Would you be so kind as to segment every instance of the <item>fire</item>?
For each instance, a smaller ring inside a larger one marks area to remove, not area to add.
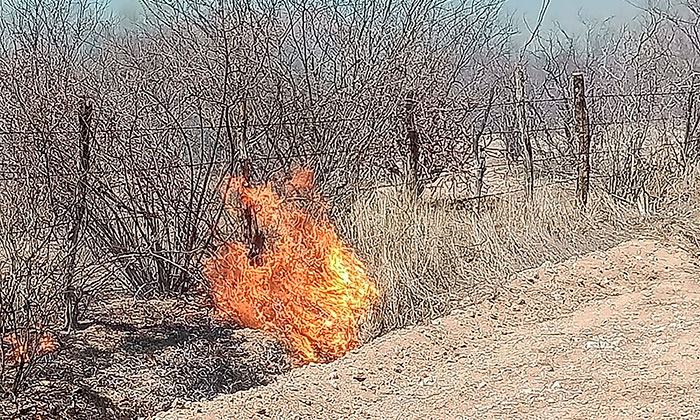
[[[42,333],[38,339],[33,339],[30,337],[26,339],[19,339],[16,334],[6,336],[4,339],[10,348],[8,355],[10,360],[19,365],[28,363],[33,356],[45,354],[55,351],[58,347],[58,343],[52,336],[47,333]]]
[[[205,272],[212,285],[214,301],[218,316],[236,321],[241,325],[274,333],[284,341],[298,359],[303,362],[325,362],[338,358],[357,345],[359,324],[379,296],[376,284],[368,278],[365,267],[350,247],[340,240],[333,224],[327,219],[325,202],[316,212],[305,210],[290,199],[285,199],[273,191],[272,185],[249,186],[242,177],[231,179],[224,198],[231,216],[238,216],[241,210],[231,203],[237,202],[252,210],[258,227],[265,232],[265,244],[261,252],[253,258],[244,243],[236,242],[223,246],[214,257],[205,262]],[[287,197],[307,195],[317,203],[322,202],[313,185],[313,172],[306,170],[295,170],[291,179],[286,184],[284,190]]]

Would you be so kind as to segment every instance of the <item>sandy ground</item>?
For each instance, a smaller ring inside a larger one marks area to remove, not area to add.
[[[650,241],[633,241],[611,250],[573,259],[558,265],[548,265],[518,275],[496,296],[468,310],[456,312],[425,325],[397,331],[377,339],[331,364],[301,367],[277,378],[273,383],[205,402],[185,403],[158,415],[157,419],[369,419],[563,418],[568,419],[700,418],[700,288],[695,261],[684,251]]]

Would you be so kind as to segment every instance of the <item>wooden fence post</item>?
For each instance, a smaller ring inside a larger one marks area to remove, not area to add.
[[[533,156],[532,148],[527,127],[527,120],[525,94],[525,78],[523,69],[519,66],[515,72],[516,115],[519,128],[521,144],[523,148],[523,161],[525,173],[525,188],[528,199],[532,198],[534,187],[534,179]]]
[[[480,141],[484,134],[491,112],[494,101],[495,92],[495,88],[492,87],[489,93],[488,102],[481,125],[476,133],[472,133],[472,151],[476,168],[476,181],[475,196],[477,200],[477,212],[481,211],[483,182],[487,167],[486,166],[486,149],[488,146],[488,142],[485,146],[483,150],[480,146]]]
[[[584,75],[580,72],[573,73],[573,106],[574,112],[575,134],[578,146],[578,167],[577,190],[577,198],[581,207],[585,207],[587,203],[590,183],[590,144],[591,138],[590,134],[589,119],[586,105]]]
[[[692,152],[691,145],[692,139],[700,121],[700,117],[693,122],[695,99],[695,86],[698,78],[696,73],[692,78],[688,96],[688,101],[686,111],[686,123],[683,148],[683,155],[684,161],[687,165]]]
[[[68,252],[66,264],[66,286],[64,292],[65,329],[68,334],[79,329],[79,304],[82,297],[82,290],[75,285],[75,269],[80,240],[80,234],[83,229],[84,220],[86,215],[87,188],[90,165],[90,145],[93,134],[92,129],[92,116],[93,110],[92,105],[84,98],[78,114],[79,132],[79,169],[75,189],[75,200],[70,212],[71,217],[68,235]]]
[[[241,104],[241,130],[240,132],[238,149],[239,153],[239,163],[241,166],[241,172],[247,181],[250,181],[251,173],[251,163],[248,152],[248,115],[247,98],[243,97]]]
[[[241,172],[246,184],[251,181],[251,162],[248,151],[248,114],[247,99],[245,96],[240,103],[240,135],[237,136],[237,159]],[[255,264],[260,263],[260,259],[264,246],[265,238],[257,223],[257,217],[255,213],[255,209],[245,206],[243,213],[245,223],[247,244],[249,249],[248,256],[249,260]]]
[[[407,136],[409,151],[408,185],[410,191],[414,198],[418,198],[423,190],[419,178],[419,161],[420,155],[419,134],[415,125],[415,109],[416,105],[413,91],[409,93],[405,101],[405,121],[407,132]]]

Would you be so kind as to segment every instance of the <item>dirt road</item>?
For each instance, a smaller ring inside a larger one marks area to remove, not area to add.
[[[635,241],[605,252],[585,256],[557,265],[547,265],[518,276],[490,301],[424,325],[395,332],[382,337],[331,364],[309,366],[293,370],[271,384],[202,403],[190,403],[158,415],[157,419],[376,419],[559,418],[563,419],[622,418],[700,418],[700,285],[694,260],[685,252],[650,241]]]

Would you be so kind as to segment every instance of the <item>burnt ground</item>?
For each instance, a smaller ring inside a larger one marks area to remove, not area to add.
[[[674,245],[639,239],[604,252],[597,252],[521,273],[504,283],[489,299],[431,322],[386,334],[332,363],[290,369],[290,362],[281,345],[262,333],[213,322],[206,302],[199,300],[154,300],[114,299],[95,305],[98,309],[89,317],[95,324],[69,338],[62,337],[60,350],[43,357],[42,370],[19,402],[0,401],[0,418],[43,419],[127,419],[150,416],[159,419],[404,419],[529,418],[700,418],[700,273],[697,256]]]
[[[93,323],[70,337],[58,337],[60,345],[58,350],[37,360],[37,373],[18,401],[0,400],[0,418],[17,419],[131,419],[148,415],[188,401],[208,400],[221,393],[231,393],[267,383],[272,377],[290,369],[290,361],[282,345],[259,332],[230,325],[220,325],[212,320],[207,303],[200,299],[138,300],[131,298],[114,298],[95,306],[95,311],[88,317]]]
[[[632,241],[605,252],[597,252],[515,275],[492,299],[425,324],[389,333],[329,364],[304,366],[277,377],[272,383],[205,402],[189,402],[154,417],[161,420],[316,419],[583,419],[700,419],[700,280],[697,257],[676,247],[648,240]]]

